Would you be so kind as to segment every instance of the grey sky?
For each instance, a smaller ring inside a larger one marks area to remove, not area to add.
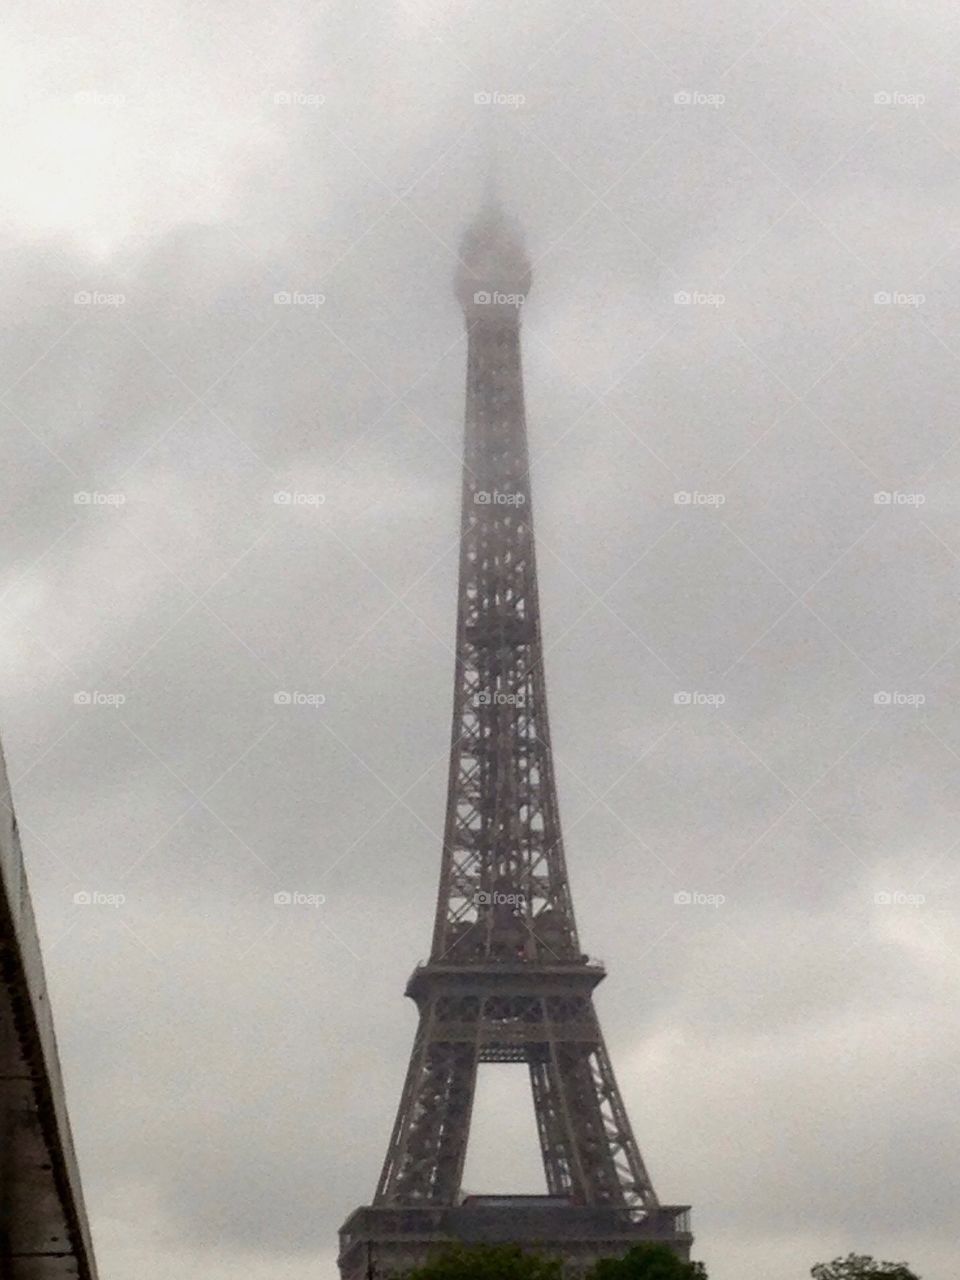
[[[459,232],[477,202],[487,133],[496,132],[507,197],[524,221],[535,267],[524,342],[548,682],[571,876],[584,945],[609,965],[598,1006],[638,1138],[662,1198],[689,1202],[712,1280],[796,1280],[815,1260],[855,1248],[911,1259],[926,1280],[957,1274],[958,902],[960,587],[958,30],[947,3],[629,3],[254,3],[64,6],[36,0],[11,12],[5,78],[0,485],[3,733],[51,986],[75,1136],[103,1277],[333,1280],[337,1225],[374,1191],[415,1026],[402,983],[427,948],[440,851],[454,638],[458,480],[465,344],[451,285]],[[495,1069],[483,1081],[469,1184],[479,1190],[536,1189],[536,1144],[523,1082]],[[325,895],[323,906],[275,906],[276,891]],[[126,897],[121,906],[73,904],[82,890]],[[274,703],[276,692],[324,695],[322,705]],[[681,892],[725,897],[721,906],[674,902]],[[275,303],[275,294],[323,295],[323,303]]]

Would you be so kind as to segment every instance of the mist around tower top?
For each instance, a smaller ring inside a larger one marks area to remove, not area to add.
[[[506,210],[497,192],[489,187],[480,210],[464,231],[459,248],[459,265],[456,276],[456,293],[465,311],[479,318],[486,314],[495,315],[519,311],[531,287],[532,275],[521,225],[517,217]]]

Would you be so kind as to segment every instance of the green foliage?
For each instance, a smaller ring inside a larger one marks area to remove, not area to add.
[[[562,1264],[558,1260],[526,1252],[516,1246],[469,1246],[455,1243],[442,1250],[426,1265],[407,1274],[404,1280],[562,1280]],[[683,1263],[667,1246],[651,1243],[635,1246],[622,1258],[600,1260],[588,1274],[587,1280],[708,1280],[702,1263]],[[902,1280],[898,1275],[891,1280]]]
[[[702,1262],[683,1262],[665,1245],[651,1243],[634,1246],[622,1258],[600,1260],[588,1274],[588,1280],[707,1280],[707,1275]]]
[[[515,1246],[475,1246],[451,1245],[443,1250],[428,1264],[409,1273],[406,1280],[562,1280],[561,1265],[558,1261],[527,1253]]]
[[[867,1255],[856,1255],[852,1253],[845,1258],[838,1258],[828,1264],[818,1264],[811,1269],[812,1280],[921,1280],[905,1263],[881,1262]]]

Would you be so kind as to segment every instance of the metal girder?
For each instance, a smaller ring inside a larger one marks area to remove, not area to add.
[[[431,957],[474,963],[523,957],[530,961],[565,962],[580,956],[559,824],[544,680],[520,356],[519,316],[516,308],[511,316],[471,317],[462,506],[457,654],[448,798],[440,888]]]

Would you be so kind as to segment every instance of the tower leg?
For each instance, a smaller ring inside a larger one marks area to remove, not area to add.
[[[476,1084],[478,1054],[475,1042],[432,1040],[430,1033],[435,1024],[433,1007],[425,1012],[414,1050],[375,1202],[430,1203],[455,1204],[460,1189]]]

